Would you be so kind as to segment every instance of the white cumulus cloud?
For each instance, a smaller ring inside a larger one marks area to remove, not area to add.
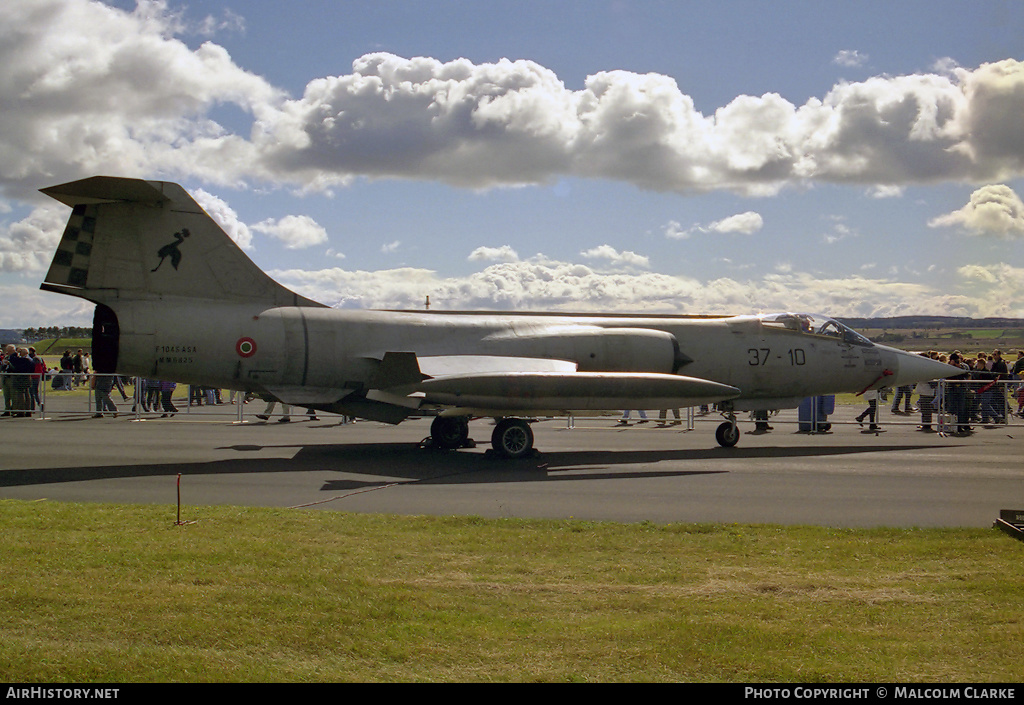
[[[928,72],[839,83],[825,94],[796,105],[774,92],[738,96],[708,115],[701,112],[672,76],[603,70],[587,77],[579,90],[570,90],[552,70],[534,61],[501,59],[490,63],[373,53],[355,59],[348,73],[309,77],[301,96],[293,97],[241,66],[211,38],[193,49],[178,37],[242,25],[234,14],[187,24],[163,2],[143,2],[130,12],[92,0],[35,0],[4,3],[0,15],[0,93],[5,99],[0,118],[0,190],[22,196],[45,184],[102,173],[199,179],[217,185],[264,184],[325,191],[360,177],[430,179],[469,188],[548,183],[564,177],[614,180],[653,190],[688,194],[726,189],[749,195],[765,195],[814,182],[847,183],[890,189],[912,184],[958,181],[1003,181],[1024,174],[1024,142],[1020,139],[1019,116],[1024,113],[1024,62],[1009,58],[969,69],[941,60]],[[251,123],[234,129],[218,121],[225,105]],[[835,60],[850,64],[866,58],[856,51],[844,51]]]
[[[473,250],[468,257],[468,261],[485,261],[508,262],[514,262],[519,261],[519,255],[510,245],[503,245],[498,248],[482,246]]]
[[[856,50],[840,50],[833,59],[833,63],[846,67],[852,67],[861,66],[867,62],[868,56]]]
[[[978,235],[995,235],[1003,237],[1024,237],[1024,203],[1018,195],[1005,184],[983,186],[972,193],[968,204],[957,210],[930,220],[928,224],[932,227],[961,226],[971,233]]]
[[[747,211],[712,223],[708,226],[708,230],[721,233],[730,233],[751,234],[760,230],[763,226],[763,219],[761,215],[752,211]]]
[[[609,245],[605,244],[579,253],[584,257],[588,259],[597,259],[604,260],[614,266],[642,268],[649,268],[650,264],[649,257],[638,254],[632,251],[619,251]]]
[[[433,309],[446,310],[467,309],[704,314],[735,314],[791,310],[814,311],[842,317],[870,317],[907,315],[1024,316],[1024,270],[1007,265],[993,266],[964,265],[957,273],[969,292],[951,293],[921,284],[857,275],[830,277],[797,271],[791,266],[779,266],[775,272],[748,279],[720,278],[703,280],[648,271],[600,271],[579,263],[553,261],[538,255],[532,260],[492,264],[482,270],[460,277],[444,277],[428,269],[413,268],[373,271],[355,271],[333,268],[313,271],[291,270],[272,272],[275,277],[298,292],[329,305],[348,308],[421,308],[427,295]]]
[[[308,216],[302,215],[298,216],[291,215],[278,219],[267,219],[251,226],[252,230],[266,234],[279,240],[289,249],[302,249],[326,242],[328,237],[325,229]]]
[[[199,176],[213,182],[239,182],[245,163],[252,165],[255,155],[246,138],[230,133],[208,116],[218,104],[234,104],[255,115],[282,95],[264,79],[237,66],[223,47],[209,41],[192,50],[173,35],[188,28],[161,2],[143,2],[131,13],[90,0],[36,0],[3,4],[0,14],[0,95],[4,96],[4,107],[0,114],[0,187],[24,194],[44,184],[99,174],[152,175],[162,173]]]
[[[664,235],[670,239],[687,239],[695,234],[702,233],[742,234],[750,235],[761,230],[764,223],[763,218],[759,213],[752,211],[747,211],[718,220],[706,225],[696,224],[686,229],[677,221],[669,221],[663,228]]]
[[[35,274],[46,271],[48,267],[67,221],[69,210],[56,207],[38,207],[22,220],[10,224],[0,223],[0,272],[14,272],[26,274]]]
[[[240,220],[236,211],[232,208],[222,199],[202,189],[198,189],[191,194],[196,201],[206,212],[231,238],[241,248],[245,250],[253,250],[252,235],[250,227]]]

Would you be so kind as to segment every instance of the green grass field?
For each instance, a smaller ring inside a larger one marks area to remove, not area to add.
[[[365,515],[280,509],[186,508],[183,518],[196,522],[177,527],[174,507],[85,505],[1,500],[3,578],[0,582],[0,678],[9,682],[388,681],[450,681],[1015,682],[1024,674],[1024,586],[1018,576],[1024,545],[996,530],[836,530],[824,528],[724,525],[667,525]]]
[[[69,350],[74,354],[78,349],[91,350],[92,338],[63,338],[59,339],[45,339],[31,344],[40,356],[58,361],[65,350]]]
[[[947,354],[955,350],[974,355],[980,352],[990,353],[995,349],[1000,349],[1005,359],[1012,364],[1018,350],[1024,349],[1024,328],[966,328],[958,329],[948,328],[946,329],[869,329],[860,331],[871,339],[895,347],[918,352],[933,350]]]

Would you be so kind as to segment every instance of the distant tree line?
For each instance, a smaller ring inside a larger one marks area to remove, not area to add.
[[[92,336],[92,327],[66,326],[49,326],[47,327],[27,328],[23,330],[23,335],[26,340],[31,341],[62,338],[87,338]]]
[[[926,329],[957,328],[1019,328],[1024,327],[1024,319],[996,317],[974,319],[963,317],[918,315],[920,316],[904,316],[881,318],[859,318],[839,317],[841,322],[855,329],[884,329],[895,328],[899,329],[916,328]]]

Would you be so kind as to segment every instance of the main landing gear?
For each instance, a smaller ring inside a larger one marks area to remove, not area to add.
[[[530,455],[533,451],[534,435],[528,421],[520,418],[503,418],[498,420],[492,435],[492,447],[494,451],[509,458],[521,458]]]
[[[469,439],[469,418],[462,416],[443,417],[438,415],[431,423],[431,436],[420,445],[428,445],[434,448],[445,450],[452,450],[467,447],[475,447],[475,443]]]
[[[498,419],[491,438],[491,444],[494,451],[502,456],[513,459],[525,457],[534,452],[534,435],[528,421],[521,418],[506,417]],[[431,427],[431,436],[422,442],[420,446],[446,450],[475,447],[475,442],[469,438],[469,418],[463,416],[439,417],[434,418]]]

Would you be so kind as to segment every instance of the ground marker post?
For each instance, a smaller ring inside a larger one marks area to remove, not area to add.
[[[181,495],[180,491],[181,473],[177,473],[177,519],[175,523],[176,526],[180,526],[195,523],[195,521],[183,522],[181,519]]]
[[[1024,510],[1009,510],[1005,509],[1000,511],[1000,517],[995,521],[995,526],[1011,536],[1020,540],[1024,540]]]

